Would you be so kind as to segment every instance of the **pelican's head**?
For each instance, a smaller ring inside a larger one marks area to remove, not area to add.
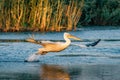
[[[64,33],[64,37],[71,38],[77,40],[81,40],[81,39],[70,34],[66,32]]]

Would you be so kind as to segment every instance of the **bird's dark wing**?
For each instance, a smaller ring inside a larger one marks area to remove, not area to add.
[[[86,44],[75,44],[71,43],[71,45],[78,46],[82,48],[93,47],[97,45],[101,40],[102,39],[98,39],[98,40],[92,43]]]
[[[98,40],[92,43],[88,44],[85,45],[88,47],[92,47],[97,45],[101,40],[102,39],[98,39]]]

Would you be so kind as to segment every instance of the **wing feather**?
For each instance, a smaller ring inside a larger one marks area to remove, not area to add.
[[[28,38],[27,40],[26,38],[26,41],[36,44],[42,45],[44,47],[49,46],[47,45],[51,46],[55,46],[57,44],[62,44],[62,42],[58,42],[46,41],[38,41],[32,38]]]

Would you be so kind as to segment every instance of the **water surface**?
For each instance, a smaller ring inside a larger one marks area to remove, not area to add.
[[[24,62],[25,59],[31,54],[37,51],[37,49],[42,47],[39,45],[33,44],[25,41],[25,39],[29,37],[28,35],[30,34],[34,34],[36,40],[43,40],[60,41],[64,42],[63,35],[64,32],[57,32],[59,33],[53,32],[44,33],[34,32],[23,32],[9,33],[11,32],[6,33],[0,32],[0,79],[3,80],[31,80],[55,80],[59,79],[68,80],[120,80],[119,74],[120,74],[120,46],[120,29],[116,27],[108,27],[110,28],[102,27],[93,27],[91,30],[91,27],[86,28],[79,28],[81,29],[75,32],[75,31],[68,32],[79,37],[84,41],[76,41],[72,40],[73,45],[74,44],[86,44],[91,43],[97,40],[97,39],[101,39],[101,41],[97,46],[93,47],[85,48],[81,48],[78,46],[74,46],[72,45],[63,51],[62,52],[54,53],[49,53],[45,55],[39,57],[39,62],[34,62],[28,63],[30,62]]]

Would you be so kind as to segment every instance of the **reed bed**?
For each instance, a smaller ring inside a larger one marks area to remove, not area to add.
[[[76,30],[77,23],[78,23],[82,13],[83,3],[84,5],[84,0],[0,0],[0,30],[5,32],[12,31],[12,32],[19,31],[38,31],[42,32],[51,31],[55,31],[72,30]]]

